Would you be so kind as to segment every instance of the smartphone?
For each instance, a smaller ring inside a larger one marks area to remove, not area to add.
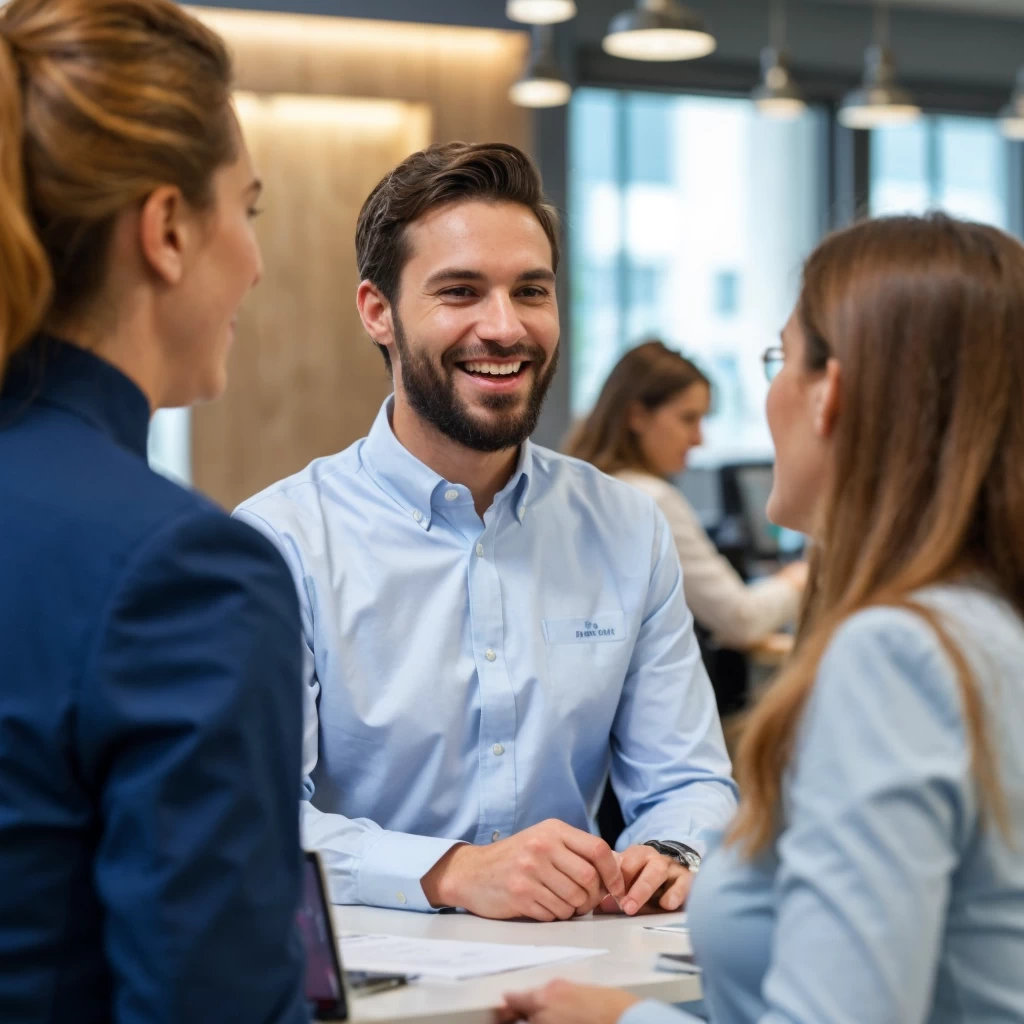
[[[331,920],[327,890],[319,857],[315,852],[307,851],[304,856],[302,894],[298,915],[298,926],[306,956],[306,998],[317,1020],[347,1021],[349,1017],[345,986]]]
[[[696,963],[692,954],[660,953],[657,958],[655,965],[656,970],[678,973],[701,973],[701,969]]]
[[[369,972],[345,971],[345,980],[347,988],[355,994],[368,995],[386,991],[406,985],[409,979],[406,975]]]

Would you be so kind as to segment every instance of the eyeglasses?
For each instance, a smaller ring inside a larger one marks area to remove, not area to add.
[[[765,372],[768,381],[772,382],[784,365],[784,349],[780,346],[771,346],[765,350],[762,356]]]

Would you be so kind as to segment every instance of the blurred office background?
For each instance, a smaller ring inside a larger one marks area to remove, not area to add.
[[[603,45],[613,19],[633,8],[680,9],[661,0],[346,0],[237,0],[196,9],[228,38],[238,58],[240,110],[269,189],[260,230],[268,275],[244,310],[227,399],[195,413],[162,412],[152,426],[152,462],[230,506],[320,455],[339,450],[364,434],[389,387],[381,359],[363,333],[355,309],[354,225],[361,203],[376,180],[406,154],[432,141],[504,139],[532,151],[565,218],[567,258],[561,275],[564,359],[536,440],[557,447],[573,418],[588,409],[611,366],[628,347],[656,335],[698,360],[715,382],[715,405],[704,448],[681,484],[721,544],[766,557],[793,540],[772,534],[755,509],[770,483],[771,447],[762,407],[766,386],[759,354],[776,338],[796,295],[800,262],[824,232],[861,214],[944,209],[1023,233],[1024,187],[1018,125],[1005,119],[1024,54],[1024,0],[787,0],[691,0],[682,13],[714,38],[715,52],[694,60],[658,61],[612,57]],[[844,127],[873,42],[888,45],[903,96],[893,92],[893,125],[859,130]],[[557,106],[534,110],[514,102],[510,90],[539,59],[541,75],[565,81]],[[773,84],[780,99],[793,98],[765,46],[786,51],[803,106],[781,118],[763,113],[753,98]],[[540,28],[509,16],[571,18]]]

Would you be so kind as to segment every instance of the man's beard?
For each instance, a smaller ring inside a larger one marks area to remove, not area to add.
[[[534,372],[534,382],[524,404],[516,393],[482,394],[482,403],[495,413],[506,413],[481,422],[476,418],[457,391],[455,375],[462,372],[453,361],[436,368],[427,353],[414,353],[410,348],[400,320],[394,318],[395,340],[400,359],[402,385],[410,405],[417,414],[447,437],[466,448],[482,452],[493,452],[520,446],[532,434],[537,425],[543,403],[557,368],[559,349],[555,349],[548,364],[544,366],[545,353],[539,346],[524,344],[508,347],[481,341],[484,352],[474,351],[470,358],[476,360],[522,358],[532,363],[527,372]],[[522,404],[522,412],[514,411]]]

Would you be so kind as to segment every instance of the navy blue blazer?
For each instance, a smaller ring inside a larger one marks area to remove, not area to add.
[[[141,391],[113,366],[76,347],[41,339],[10,366],[0,396],[0,1021],[22,1024],[65,1021],[81,1024],[154,1022],[295,1024],[308,1019],[303,996],[303,958],[294,923],[300,884],[298,817],[301,771],[301,633],[296,593],[285,563],[267,540],[202,499],[151,472],[145,458],[150,407]]]

